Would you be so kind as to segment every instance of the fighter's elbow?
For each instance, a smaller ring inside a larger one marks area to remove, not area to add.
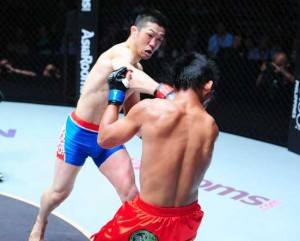
[[[112,147],[109,145],[110,143],[108,140],[108,139],[101,137],[103,136],[98,136],[97,142],[99,146],[103,147],[101,148],[105,148],[107,149]]]

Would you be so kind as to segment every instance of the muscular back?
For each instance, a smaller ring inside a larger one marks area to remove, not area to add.
[[[140,175],[141,191],[141,198],[147,202],[161,206],[178,206],[187,205],[197,200],[198,196],[198,188],[210,163],[215,140],[218,134],[218,129],[213,119],[205,110],[197,99],[185,94],[181,96],[179,92],[174,101],[162,100],[150,100],[151,104],[145,103],[145,114],[142,120],[141,131],[143,138],[143,150],[141,171]]]

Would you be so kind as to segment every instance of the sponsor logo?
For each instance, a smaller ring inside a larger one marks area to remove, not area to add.
[[[134,232],[130,237],[129,241],[158,241],[157,237],[150,232],[145,230],[141,230]]]
[[[295,129],[299,131],[300,131],[300,104],[299,87],[299,80],[296,80],[295,82],[294,93],[294,97],[292,113],[292,119],[295,119]]]
[[[277,200],[273,200],[275,201],[271,201],[267,203],[263,204],[259,206],[262,210],[268,210],[268,209],[278,205],[282,203],[281,202]]]
[[[16,133],[16,129],[8,129],[8,131],[4,131],[0,129],[0,136],[8,138],[11,138],[15,137]]]
[[[80,69],[80,95],[82,92],[83,86],[91,67],[91,65],[93,61],[93,57],[91,53],[91,38],[93,38],[95,34],[94,33],[93,31],[89,31],[85,29],[81,29],[82,36],[81,37],[81,44],[80,63],[79,61]]]
[[[248,192],[240,190],[238,190],[232,187],[227,186],[220,184],[215,184],[212,182],[207,180],[203,180],[199,187],[205,191],[212,192],[212,191],[216,192],[219,196],[224,196],[229,197],[233,200],[238,201],[242,203],[247,205],[258,206],[262,209],[265,210],[278,205],[282,202],[278,201],[273,201],[268,198],[261,196],[249,194]]]
[[[91,12],[92,8],[92,5],[91,0],[82,0],[81,3],[81,11],[84,12]]]
[[[251,206],[259,206],[262,210],[266,210],[279,205],[281,202],[277,200],[271,200],[270,198],[262,197],[264,196],[253,195],[248,192],[240,190],[238,190],[232,187],[227,186],[220,184],[215,184],[212,182],[208,180],[203,180],[199,186],[199,188],[204,190],[205,191],[209,192],[213,192],[220,196],[225,197],[229,197],[233,200],[238,201],[243,204],[245,204]],[[140,170],[141,161],[134,158],[131,158],[132,165],[135,170]]]

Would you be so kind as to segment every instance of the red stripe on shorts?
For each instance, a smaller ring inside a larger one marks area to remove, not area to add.
[[[71,118],[73,119],[76,124],[83,128],[94,131],[98,132],[99,128],[99,125],[93,124],[94,123],[89,123],[81,119],[77,116],[76,115],[74,110],[71,114]]]

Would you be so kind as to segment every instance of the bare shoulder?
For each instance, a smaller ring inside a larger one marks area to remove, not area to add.
[[[143,67],[141,63],[137,63],[135,67],[140,70],[143,71]]]
[[[167,101],[163,99],[152,98],[154,99],[147,98],[140,101],[135,105],[134,105],[132,109],[135,113],[135,114],[139,114],[137,112],[143,113],[143,115],[154,116],[156,115],[156,113],[162,112],[166,110],[168,107],[165,102]]]
[[[128,58],[128,56],[131,56],[131,51],[123,44],[125,43],[120,43],[111,47],[102,53],[99,57],[100,61],[102,59],[106,59],[123,58]]]
[[[219,129],[217,124],[215,120],[210,114],[206,113],[204,116],[204,121],[207,132],[207,134],[215,139],[215,137],[216,139],[219,133]]]
[[[113,46],[109,49],[111,51],[116,52],[123,51],[121,52],[125,51],[129,51],[129,47],[128,49],[124,43],[120,43],[118,44],[117,44]]]
[[[113,56],[114,57],[120,57],[118,56],[127,57],[132,57],[132,53],[130,49],[123,43],[120,43],[115,45],[109,50]]]
[[[136,65],[136,63],[134,63],[134,58],[132,50],[128,48],[125,43],[121,43],[114,46],[110,49],[108,50],[109,52],[109,57],[111,58],[114,69],[117,69],[123,66],[125,66],[127,67],[131,65]]]
[[[156,108],[161,108],[165,105],[162,105],[162,101],[163,102],[166,100],[156,98],[150,99],[152,98],[147,98],[142,100],[136,105],[140,108],[147,109],[148,111],[148,109],[152,110]]]

